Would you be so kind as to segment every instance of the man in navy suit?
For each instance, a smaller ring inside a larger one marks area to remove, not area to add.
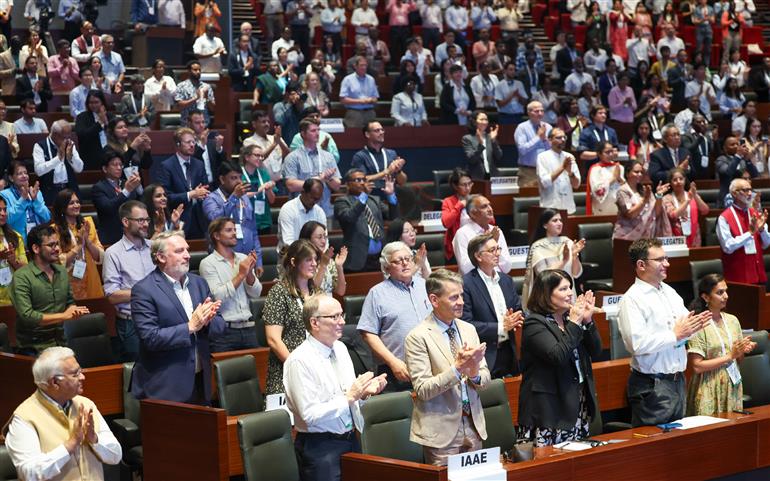
[[[406,161],[393,150],[384,148],[385,134],[383,126],[377,121],[371,121],[362,129],[366,140],[364,148],[354,154],[350,167],[362,170],[366,175],[367,181],[374,182],[374,194],[380,197],[384,203],[388,197],[381,191],[385,185],[386,177],[392,177],[397,185],[402,185],[406,183],[407,177],[403,171]]]
[[[681,146],[681,135],[678,128],[672,124],[663,127],[662,131],[664,144],[661,148],[653,152],[651,156],[648,170],[650,178],[654,187],[661,183],[666,184],[668,177],[668,172],[675,167],[682,168],[691,180],[692,175],[690,167],[690,152],[685,148]]]
[[[462,319],[474,325],[481,342],[487,342],[485,357],[493,378],[519,375],[519,367],[516,354],[515,331],[521,327],[524,319],[521,309],[521,302],[512,280],[506,273],[498,272],[496,268],[499,262],[500,248],[490,232],[471,239],[468,245],[468,255],[475,268],[463,276],[463,298],[464,302]]]
[[[123,234],[122,221],[118,213],[121,205],[129,200],[139,200],[138,188],[141,184],[141,177],[137,171],[124,181],[121,180],[124,166],[121,154],[111,149],[106,149],[104,156],[102,167],[105,177],[93,185],[91,196],[96,209],[99,222],[97,230],[99,239],[102,244],[113,244],[119,241]]]
[[[213,192],[219,185],[218,174],[221,163],[227,160],[227,155],[224,149],[224,136],[219,132],[208,129],[204,113],[200,110],[191,112],[188,118],[189,127],[195,132],[196,142],[195,150],[192,156],[203,161],[206,180],[210,192]]]
[[[180,220],[184,221],[183,229],[187,238],[194,239],[203,238],[207,228],[207,223],[202,208],[202,202],[209,194],[208,184],[203,161],[194,157],[196,142],[195,132],[188,128],[181,128],[176,130],[174,137],[177,150],[175,154],[162,162],[157,174],[159,184],[163,185],[169,200],[169,207],[173,209],[183,203],[185,207]]]
[[[170,231],[158,234],[152,242],[151,255],[157,268],[131,288],[131,311],[136,330],[140,340],[139,356],[134,366],[130,388],[133,395],[138,399],[157,399],[203,405],[208,405],[211,398],[211,379],[209,338],[224,333],[225,323],[218,311],[222,301],[212,301],[208,284],[202,277],[188,273],[190,256],[187,242],[179,232]]]

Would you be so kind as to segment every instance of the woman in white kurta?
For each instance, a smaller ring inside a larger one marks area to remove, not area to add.
[[[608,215],[617,214],[618,210],[616,205],[617,193],[623,183],[624,169],[616,160],[617,149],[610,142],[598,142],[596,150],[599,154],[599,162],[591,166],[587,175],[586,214],[591,215]]]

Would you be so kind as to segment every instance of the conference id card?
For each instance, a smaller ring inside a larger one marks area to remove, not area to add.
[[[689,219],[682,219],[680,222],[682,231],[682,235],[686,237],[690,236],[692,232],[691,220]]]
[[[254,210],[256,215],[264,215],[265,211],[265,201],[263,200],[256,200],[254,203]]]
[[[735,360],[727,366],[727,372],[733,385],[738,385],[741,381],[742,377],[741,376],[740,371]]]
[[[756,246],[756,241],[754,237],[752,235],[750,242],[744,246],[744,250],[746,255],[752,255],[757,253]]]
[[[26,227],[26,233],[29,234],[29,233],[37,224],[33,222],[27,222]]]
[[[242,226],[240,223],[236,223],[235,225],[236,231],[236,238],[239,239],[243,239],[244,236]]]
[[[703,168],[707,168],[709,163],[709,158],[707,155],[703,155],[701,158],[701,167]]]
[[[85,274],[86,268],[86,262],[82,260],[75,260],[72,273],[73,277],[79,279],[83,279]]]
[[[0,269],[0,286],[9,286],[12,280],[12,273],[10,267],[6,266],[1,268]]]
[[[138,172],[139,168],[136,166],[131,165],[133,166],[124,167],[123,171],[126,178],[127,179]]]

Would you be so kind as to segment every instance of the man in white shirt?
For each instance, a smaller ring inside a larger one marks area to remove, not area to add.
[[[331,296],[319,294],[305,299],[302,315],[308,337],[290,354],[285,363],[283,381],[285,389],[287,406],[294,416],[297,433],[295,445],[299,460],[301,479],[316,481],[339,481],[341,475],[340,456],[347,452],[360,452],[361,448],[356,434],[363,429],[363,419],[360,409],[362,402],[371,396],[380,393],[387,383],[385,374],[375,377],[371,371],[356,377],[353,365],[345,345],[340,341],[345,323],[344,313],[339,302]]]
[[[355,26],[356,41],[367,41],[369,34],[369,29],[373,27],[376,28],[379,24],[379,23],[376,13],[373,9],[369,8],[369,4],[368,0],[363,0],[360,7],[357,8],[353,11],[351,19],[351,25]]]
[[[499,81],[496,75],[491,73],[492,68],[488,61],[483,61],[478,68],[480,73],[472,78],[470,84],[471,91],[473,92],[477,108],[496,108],[497,104],[495,97],[495,89]]]
[[[564,84],[564,91],[569,94],[577,97],[582,89],[583,84],[590,83],[595,87],[596,87],[593,77],[588,73],[584,71],[584,64],[582,59],[578,57],[573,62],[573,72],[566,77]]]
[[[326,226],[327,218],[325,212],[318,204],[323,199],[324,186],[323,182],[317,178],[313,177],[305,180],[302,187],[302,191],[299,196],[285,203],[280,209],[278,219],[278,250],[289,245],[299,238],[299,234],[302,227],[306,222],[314,220]]]
[[[222,301],[220,312],[225,322],[225,330],[220,336],[210,341],[211,352],[219,352],[253,348],[257,347],[255,323],[250,310],[250,300],[259,297],[263,288],[257,277],[257,254],[253,251],[247,254],[234,251],[239,239],[239,230],[235,221],[228,217],[220,217],[213,220],[209,226],[209,235],[214,251],[200,262],[199,272],[208,284],[214,299]]]
[[[553,128],[549,133],[548,138],[552,148],[540,153],[537,158],[537,173],[539,184],[540,201],[539,205],[544,208],[566,210],[570,215],[576,212],[573,189],[577,189],[581,181],[581,177],[577,164],[573,155],[563,150],[567,140],[565,132],[558,128]]]
[[[636,73],[637,66],[640,61],[644,61],[651,65],[650,58],[656,55],[655,49],[651,45],[650,40],[652,37],[651,33],[646,33],[641,26],[636,26],[633,33],[633,37],[626,41],[626,46],[628,53],[628,68],[632,75]]]
[[[268,134],[271,122],[270,117],[264,110],[253,110],[252,115],[251,124],[253,135],[243,140],[243,146],[256,145],[264,152],[270,152],[263,161],[264,166],[266,167],[270,175],[271,180],[276,182],[282,178],[283,157],[290,152],[289,148],[281,137],[281,126],[275,126],[275,135]],[[275,143],[277,144],[273,149],[272,145]]]
[[[193,51],[200,63],[202,72],[211,73],[218,73],[222,68],[221,56],[228,54],[221,39],[216,36],[216,27],[210,22],[206,27],[205,33],[196,39],[193,46]]]
[[[37,390],[16,408],[9,424],[5,442],[12,461],[21,479],[103,479],[103,463],[117,465],[122,457],[121,447],[94,403],[89,399],[80,395],[85,377],[71,349],[64,347],[51,347],[44,350],[31,367]]]
[[[498,270],[506,274],[511,270],[512,262],[506,241],[499,227],[490,224],[494,221],[494,213],[490,202],[486,197],[479,195],[474,195],[469,198],[466,208],[470,221],[461,227],[456,233],[452,243],[459,270],[464,275],[471,271],[474,267],[468,255],[467,247],[472,238],[483,233],[491,232],[495,240],[502,249],[498,265]]]
[[[661,47],[668,46],[672,54],[678,53],[681,50],[685,50],[685,45],[683,40],[676,36],[676,28],[671,24],[667,24],[665,28],[665,35],[658,40],[657,44],[658,58],[661,58]]]
[[[697,315],[687,310],[682,299],[673,288],[664,283],[669,265],[668,259],[658,239],[641,239],[633,242],[629,249],[629,256],[636,273],[636,280],[620,301],[619,326],[625,347],[631,354],[631,373],[628,380],[627,392],[634,426],[654,425],[676,421],[684,416],[685,404],[685,383],[684,374],[687,364],[686,340],[692,335],[702,329],[712,316],[709,310]]]
[[[436,65],[441,66],[446,59],[449,58],[447,50],[449,46],[456,46],[455,40],[456,36],[454,31],[448,30],[444,35],[444,42],[438,45],[435,49],[435,56]]]
[[[78,187],[76,175],[83,171],[84,164],[73,141],[71,140],[72,126],[67,120],[61,119],[52,123],[50,136],[35,143],[33,151],[34,170],[40,181],[41,191],[46,202],[52,205],[60,189],[69,188],[78,193]]]
[[[716,106],[718,104],[715,90],[712,84],[706,81],[706,67],[703,63],[695,66],[693,80],[686,83],[685,92],[685,98],[696,96],[700,99],[700,110],[707,120],[712,121],[711,110],[712,106]]]
[[[158,21],[159,25],[164,26],[180,27],[181,29],[185,29],[186,21],[184,7],[181,0],[159,0],[158,7]]]

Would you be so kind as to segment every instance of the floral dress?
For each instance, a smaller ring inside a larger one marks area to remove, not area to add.
[[[686,411],[686,416],[699,415],[713,415],[720,412],[727,412],[737,409],[742,409],[742,383],[733,384],[727,371],[727,366],[723,366],[715,370],[701,373],[694,373],[689,381]],[[742,338],[742,332],[740,324],[737,318],[730,314],[722,313],[723,322],[718,326],[712,322],[688,340],[687,352],[701,355],[705,359],[713,359],[721,356],[729,352],[733,341]]]
[[[283,327],[281,338],[290,353],[306,340],[306,332],[302,318],[302,299],[294,297],[290,294],[283,279],[272,287],[266,299],[262,314],[265,326],[274,325]],[[283,364],[271,349],[268,360],[268,370],[266,386],[266,394],[284,393],[283,376]]]

